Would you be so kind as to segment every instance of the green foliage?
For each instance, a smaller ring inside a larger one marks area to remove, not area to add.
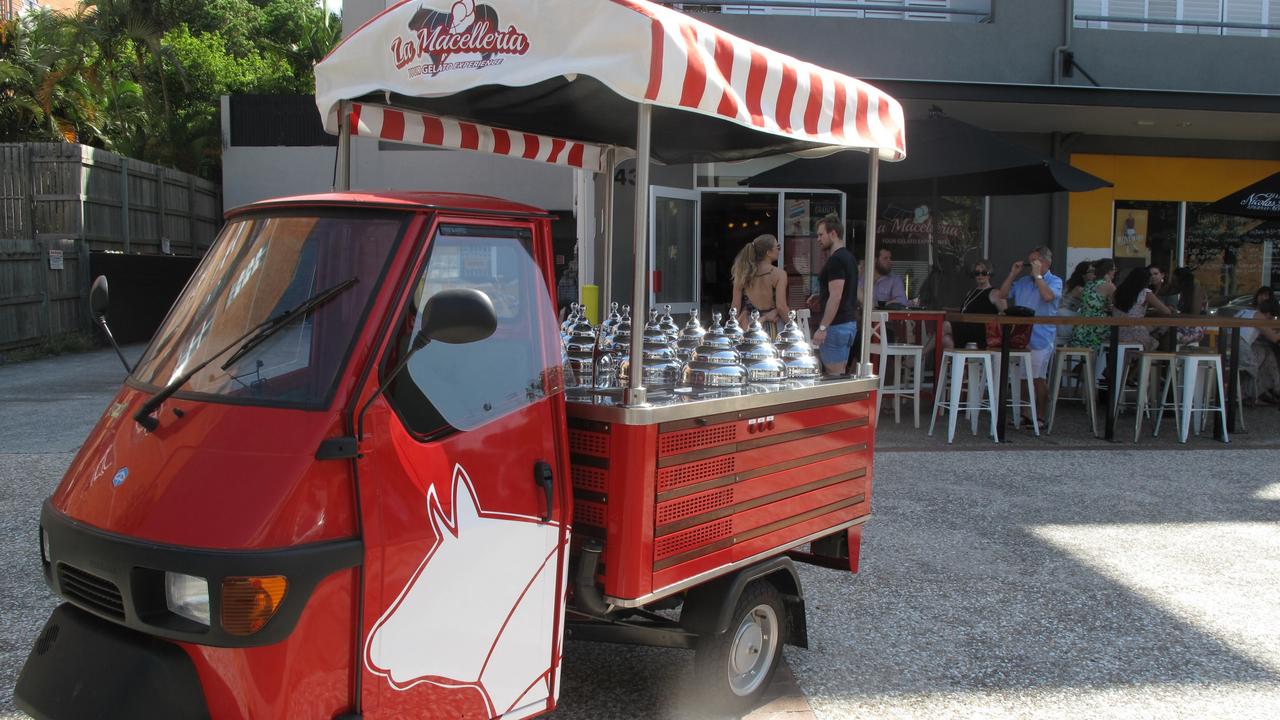
[[[340,20],[325,13],[316,0],[85,0],[73,14],[59,15],[44,11],[27,13],[19,19],[0,24],[0,141],[72,140],[217,179],[219,171],[219,110],[221,94],[310,93],[314,87],[313,65],[336,44],[340,36]]]

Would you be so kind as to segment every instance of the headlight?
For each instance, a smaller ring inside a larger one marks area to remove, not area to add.
[[[210,624],[210,604],[208,583],[205,578],[170,572],[165,572],[166,604],[169,610],[179,616],[207,626]]]

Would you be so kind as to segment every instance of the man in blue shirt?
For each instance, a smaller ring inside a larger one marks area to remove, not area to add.
[[[900,276],[892,274],[892,253],[890,249],[881,247],[878,252],[874,270],[875,276],[873,283],[873,301],[878,309],[892,303],[905,307],[908,303],[903,280]],[[858,286],[861,290],[862,276],[859,272],[858,281]]]
[[[1046,247],[1039,247],[1029,253],[1026,260],[1013,263],[1009,274],[995,295],[1014,304],[1033,309],[1036,316],[1056,316],[1063,289],[1063,280],[1051,273],[1052,252]],[[1043,411],[1048,398],[1047,373],[1055,342],[1056,328],[1053,324],[1035,325],[1028,346],[1032,357],[1031,370],[1036,392],[1037,407]],[[1019,277],[1024,269],[1030,269],[1029,275]]]

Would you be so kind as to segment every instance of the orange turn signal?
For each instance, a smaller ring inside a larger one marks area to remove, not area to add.
[[[288,584],[285,576],[271,576],[225,577],[222,584],[221,622],[225,631],[234,635],[251,635],[261,630],[276,612],[286,593]]]

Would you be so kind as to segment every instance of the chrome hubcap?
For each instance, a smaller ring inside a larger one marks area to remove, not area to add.
[[[730,687],[734,693],[741,696],[750,694],[759,688],[763,682],[777,650],[776,642],[778,627],[777,617],[772,607],[762,604],[751,610],[735,630],[729,654],[728,673]]]

